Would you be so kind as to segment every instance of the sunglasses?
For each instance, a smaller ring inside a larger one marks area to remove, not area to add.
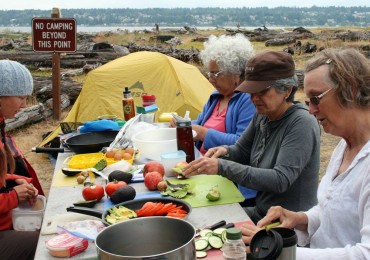
[[[222,71],[220,71],[216,73],[212,72],[207,72],[207,74],[208,78],[212,78],[216,79],[217,77],[221,75]]]
[[[328,93],[334,88],[331,88],[327,90],[321,94],[317,96],[312,96],[314,97],[309,98],[309,101],[305,101],[306,105],[309,106],[311,104],[316,106],[320,104],[320,100]]]

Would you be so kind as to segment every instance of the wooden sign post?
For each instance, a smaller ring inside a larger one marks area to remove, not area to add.
[[[53,112],[53,118],[60,121],[61,113],[61,98],[60,75],[60,52],[76,52],[76,20],[71,18],[67,19],[62,19],[61,17],[59,8],[53,8],[51,15],[51,18],[33,18],[32,22],[33,46],[33,50],[37,52],[52,52],[52,80]]]

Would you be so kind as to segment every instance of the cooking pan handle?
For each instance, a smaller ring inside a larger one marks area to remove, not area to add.
[[[60,153],[64,153],[65,151],[65,149],[63,148],[51,148],[37,147],[33,147],[32,150],[32,152],[39,153],[51,153],[55,152]]]
[[[103,212],[99,210],[91,209],[89,209],[85,207],[76,207],[72,206],[65,209],[69,212],[73,212],[87,215],[92,216],[99,218],[102,218],[103,216]]]

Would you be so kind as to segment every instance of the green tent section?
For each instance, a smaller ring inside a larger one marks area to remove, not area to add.
[[[177,112],[182,117],[188,109],[192,119],[196,118],[205,104],[214,88],[202,74],[197,67],[160,53],[143,51],[134,53],[128,55],[114,60],[88,73],[83,85],[81,92],[70,112],[62,122],[85,122],[95,120],[100,116],[105,115],[115,115],[120,118],[124,118],[122,102],[124,88],[128,86],[131,91],[136,105],[141,106],[142,102],[141,96],[145,94],[156,95],[156,103],[159,109],[159,114],[165,112]],[[61,131],[59,127],[44,140],[39,146],[43,146],[54,138]]]

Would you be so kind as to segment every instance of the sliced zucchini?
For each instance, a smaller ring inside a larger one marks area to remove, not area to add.
[[[208,242],[211,246],[213,248],[220,249],[223,245],[223,243],[220,237],[216,236],[210,236]]]
[[[196,257],[199,258],[205,258],[207,256],[207,252],[203,251],[196,251]]]
[[[221,237],[221,235],[225,230],[226,232],[226,228],[218,228],[213,231],[213,235],[215,235]]]
[[[199,232],[199,233],[201,237],[205,237],[208,236],[208,237],[212,235],[213,233],[213,231],[209,229],[204,229]]]
[[[206,249],[208,245],[208,241],[204,239],[200,238],[201,239],[197,239],[195,242],[195,247],[197,251],[201,251]]]
[[[225,243],[226,239],[227,239],[226,236],[227,231],[226,230],[222,232],[221,237],[223,243]]]

